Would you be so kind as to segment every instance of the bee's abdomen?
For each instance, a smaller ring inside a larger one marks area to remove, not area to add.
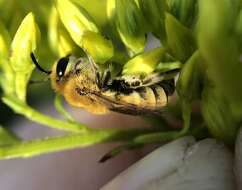
[[[168,99],[167,94],[165,90],[162,86],[156,85],[152,86],[151,89],[152,89],[156,99],[156,106],[158,107],[162,107],[167,105]]]
[[[146,107],[153,108],[164,107],[167,103],[167,96],[162,86],[158,85],[153,85],[149,87],[144,87],[133,90],[129,95],[120,93],[115,95],[116,100],[131,104],[141,107]]]

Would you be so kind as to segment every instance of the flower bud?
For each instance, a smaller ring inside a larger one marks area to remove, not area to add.
[[[155,70],[158,72],[165,72],[176,69],[180,69],[182,67],[182,63],[178,61],[174,61],[176,62],[160,62],[157,66]]]
[[[232,145],[234,142],[236,137],[237,131],[240,126],[241,122],[241,118],[239,118],[234,115],[228,100],[227,99],[224,95],[225,94],[220,94],[211,82],[211,81],[207,82],[205,87],[203,90],[202,94],[201,109],[203,117],[206,123],[206,125],[212,135],[217,139],[219,139],[228,144]]]
[[[196,6],[197,8],[197,1],[195,0],[167,0],[167,1],[169,8],[169,12],[178,20],[184,25],[187,26],[191,26],[196,18],[197,11]]]
[[[136,56],[130,60],[124,65],[122,73],[124,75],[143,74],[145,75],[153,72],[156,68],[159,62],[161,62],[165,55],[166,50],[163,48],[156,48],[146,52],[145,52]]]
[[[165,23],[164,25],[165,11],[169,10],[168,9],[168,7],[166,1],[162,0],[139,0],[141,9],[145,18],[145,19],[150,31],[152,32],[163,41],[165,41]]]
[[[105,27],[107,24],[107,16],[106,11],[99,11],[101,10],[105,10],[106,8],[106,0],[94,0],[90,1],[93,3],[88,3],[84,0],[73,0],[71,1],[81,6],[86,10],[87,10],[90,15],[92,16],[95,21],[95,22],[98,26],[99,27]]]
[[[197,50],[185,64],[184,63],[180,73],[176,88],[179,95],[182,100],[183,98],[186,102],[190,102],[191,103],[192,101],[197,99],[200,98],[201,94],[200,83],[202,83],[201,76],[201,63],[202,59]]]
[[[4,25],[0,22],[0,84],[3,90],[4,94],[10,94],[14,92],[14,87],[13,89],[14,83],[14,74],[12,69],[8,62],[9,54],[10,41],[10,37]]]
[[[97,33],[89,31],[85,31],[82,38],[82,46],[92,57],[97,63],[104,63],[112,57],[114,53],[114,50],[113,45],[111,41],[106,39],[101,35]]]
[[[242,9],[241,9],[239,14],[237,18],[236,27],[235,29],[238,36],[240,49],[242,50]]]
[[[195,41],[191,30],[182,25],[175,17],[168,13],[166,13],[165,25],[166,27],[167,42],[168,46],[171,50],[173,56],[180,61],[183,62],[185,61],[192,55],[196,48]]]
[[[131,54],[137,54],[144,51],[145,44],[146,40],[145,34],[144,19],[143,15],[137,3],[139,1],[131,0],[108,0],[107,3],[107,13],[109,20],[113,25],[117,31],[122,41],[128,49],[129,50]]]
[[[238,61],[240,60],[241,52],[238,35],[236,33],[236,23],[239,13],[239,0],[230,1],[226,0],[216,0],[212,1],[208,0],[199,0],[199,14],[197,26],[197,35],[199,50],[201,54],[205,61],[204,64],[206,64],[208,78],[213,82],[216,87],[216,90],[221,94],[225,94],[233,109],[231,109],[238,117],[242,117],[242,88],[240,82],[242,79],[241,71],[242,69],[242,64]]]
[[[71,53],[73,54],[78,48],[72,40],[68,33],[67,32],[64,28],[63,28],[59,30],[59,34],[58,37],[59,41],[58,48],[58,55],[61,57],[63,57]]]
[[[21,100],[25,101],[26,95],[26,89],[27,83],[29,79],[34,68],[34,65],[30,57],[30,53],[35,51],[37,47],[37,42],[39,39],[40,32],[35,22],[34,15],[30,12],[23,20],[18,29],[14,37],[13,41],[11,45],[12,54],[11,55],[10,62],[11,66],[15,73],[15,89],[17,97]]]
[[[98,33],[98,29],[93,20],[85,9],[81,7],[77,7],[72,3],[68,0],[57,0],[56,3],[56,7],[59,14],[62,22],[70,34],[75,43],[82,47],[82,36],[85,31],[90,31]]]
[[[59,13],[62,22],[74,41],[82,48],[98,63],[103,63],[110,59],[113,55],[113,46],[111,41],[107,40],[100,34],[98,29],[93,20],[90,16],[86,11],[86,10],[81,7],[78,8],[68,0],[57,0],[57,9]],[[63,44],[62,49],[63,52],[64,48],[68,49],[67,45],[68,41],[63,33],[62,38]]]
[[[32,62],[30,57],[30,53],[35,51],[37,47],[37,42],[39,41],[40,33],[35,21],[34,15],[30,12],[23,20],[20,25],[15,35],[11,45],[11,65],[14,71],[16,72],[31,73],[31,72],[34,68],[34,66]]]
[[[0,22],[0,59],[7,59],[9,55],[10,37],[10,36],[7,30],[1,21]]]
[[[52,7],[49,21],[48,32],[48,37],[52,51],[56,54],[61,57],[65,56],[68,54],[75,52],[78,48],[78,47],[71,38],[69,34],[61,22],[58,14],[55,7]]]

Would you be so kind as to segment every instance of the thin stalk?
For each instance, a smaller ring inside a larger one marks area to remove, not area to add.
[[[133,142],[136,143],[141,143],[145,144],[152,143],[157,143],[166,141],[170,141],[186,135],[189,133],[191,116],[191,107],[190,103],[186,102],[183,102],[182,108],[183,110],[182,115],[183,113],[183,126],[182,130],[178,131],[159,132],[156,132],[139,136],[135,138],[134,138]]]
[[[29,157],[47,153],[60,151],[69,149],[85,147],[96,144],[110,142],[128,141],[129,139],[142,134],[153,131],[148,129],[131,129],[127,130],[115,129],[95,129],[84,134],[78,133],[57,137],[52,137],[48,138],[29,141],[20,142],[18,143],[0,147],[0,159],[5,159],[21,157]]]
[[[68,114],[70,113],[66,111],[63,105],[62,98],[60,94],[56,94],[54,102],[55,107],[58,112],[62,115],[63,115],[63,116],[67,121],[71,122],[75,122],[75,119],[70,115],[72,114]]]
[[[85,125],[73,122],[69,122],[53,118],[43,114],[35,110],[26,104],[13,97],[8,97],[6,96],[2,98],[2,101],[7,105],[15,112],[26,117],[27,118],[38,123],[45,125],[51,128],[59,129],[74,132],[86,132],[88,129]]]

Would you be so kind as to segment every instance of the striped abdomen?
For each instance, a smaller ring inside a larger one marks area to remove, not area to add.
[[[152,109],[164,107],[167,103],[167,96],[164,90],[161,86],[157,85],[154,85],[150,87],[144,87],[134,90],[129,94],[128,95],[124,94],[117,94],[116,97],[119,101],[125,102],[131,104],[142,107],[148,107]]]
[[[124,92],[117,91],[113,91],[109,90],[105,92],[102,94],[110,99],[112,99],[116,102],[124,103],[124,104],[136,106],[136,107],[148,109],[153,110],[159,109],[167,105],[168,97],[168,95],[172,94],[174,90],[171,89],[169,85],[162,83],[164,82],[156,84],[146,87],[142,87]]]

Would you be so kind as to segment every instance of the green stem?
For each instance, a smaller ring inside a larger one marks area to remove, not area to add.
[[[0,146],[3,146],[11,144],[19,143],[20,141],[20,140],[16,135],[4,128],[5,127],[0,126]]]
[[[139,136],[136,138],[134,138],[133,142],[140,144],[139,143],[145,144],[152,143],[159,143],[161,142],[173,140],[179,137],[180,132],[176,132],[172,131],[174,132],[159,132],[148,134],[143,135]]]
[[[182,68],[182,63],[178,61],[174,61],[176,62],[162,62],[157,65],[156,70],[158,72],[164,72],[176,69],[178,69]]]
[[[175,131],[161,132],[157,132],[149,134],[142,135],[135,138],[134,138],[133,142],[137,143],[141,143],[145,144],[150,143],[156,143],[173,140],[186,135],[188,134],[190,126],[191,112],[191,104],[185,101],[182,103],[183,125],[183,129],[180,131]]]
[[[2,98],[3,102],[7,105],[14,111],[19,114],[23,115],[27,118],[38,123],[45,125],[52,128],[58,129],[75,132],[86,132],[88,129],[85,125],[73,122],[70,122],[64,121],[50,117],[39,112],[35,110],[26,104],[15,98],[7,96],[6,96]]]
[[[55,98],[54,103],[56,109],[60,114],[64,116],[64,118],[71,122],[75,122],[75,120],[65,109],[62,102],[62,96],[60,94],[56,94]]]
[[[26,83],[28,76],[27,78],[27,74],[23,73],[15,73],[15,88],[17,97],[24,102],[26,101],[26,97],[27,81]]]
[[[100,143],[110,142],[127,141],[132,138],[138,135],[153,131],[148,129],[131,129],[127,130],[113,129],[96,129],[91,131],[84,134],[77,133],[58,137],[53,137],[44,139],[40,139],[31,141],[27,141],[5,146],[0,147],[0,159],[4,159],[22,157],[29,157],[46,153],[61,151],[63,150],[84,147]]]
[[[131,150],[143,147],[143,144],[136,143],[130,142],[126,143],[128,144],[123,144],[114,148],[103,156],[102,157],[99,161],[101,163],[105,162],[110,159],[115,157],[125,151],[130,150]]]

